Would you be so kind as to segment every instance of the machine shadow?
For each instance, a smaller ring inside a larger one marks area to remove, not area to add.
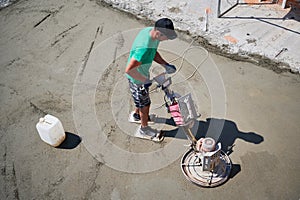
[[[254,144],[258,144],[264,141],[264,138],[260,135],[256,133],[252,132],[243,132],[239,131],[237,125],[233,121],[222,119],[211,118],[207,118],[206,121],[197,121],[191,129],[193,134],[197,140],[203,137],[209,137],[213,138],[217,142],[221,142],[222,146],[222,150],[229,155],[233,152],[233,148],[235,144],[234,144],[236,139],[241,139],[247,142],[253,143]],[[165,137],[172,137],[182,139],[188,139],[181,127],[180,127],[170,131],[165,131]],[[165,122],[170,125],[176,125],[171,119],[167,119]]]
[[[66,136],[65,140],[57,147],[55,148],[64,149],[73,149],[77,147],[81,142],[81,137],[80,137],[77,135],[69,132],[65,132]]]
[[[222,147],[222,151],[223,151],[229,156],[233,151],[234,144],[236,139],[241,139],[247,142],[258,144],[264,141],[264,138],[260,135],[256,133],[252,132],[241,132],[233,121],[222,119],[211,118],[207,118],[206,121],[197,121],[191,129],[193,134],[197,140],[203,137],[209,137],[213,138],[217,142],[221,142]],[[165,131],[165,137],[172,137],[182,139],[188,139],[184,132],[182,127],[180,127],[170,131]],[[232,167],[230,172],[229,179],[233,179],[241,170],[241,165],[232,163]],[[171,119],[165,119],[165,123],[169,125],[176,126],[174,121],[170,118]]]

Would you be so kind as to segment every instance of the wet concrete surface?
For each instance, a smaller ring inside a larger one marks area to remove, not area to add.
[[[173,89],[180,93],[191,92],[201,115],[193,131],[197,138],[211,136],[219,140],[230,149],[229,154],[234,167],[231,177],[224,185],[213,189],[201,188],[186,180],[180,169],[180,160],[187,148],[188,141],[178,127],[163,123],[154,126],[170,132],[161,145],[132,137],[137,125],[127,123],[127,116],[132,107],[123,73],[126,59],[133,38],[138,29],[146,26],[143,21],[130,17],[126,14],[101,6],[93,1],[76,2],[64,1],[41,2],[37,1],[20,1],[0,11],[0,38],[0,64],[1,68],[0,81],[1,120],[0,125],[0,161],[1,165],[0,186],[0,199],[196,199],[299,199],[299,131],[300,97],[299,92],[300,80],[298,75],[285,72],[279,74],[251,63],[233,60],[208,52],[201,48],[196,48],[187,53],[181,63],[181,53],[191,46],[198,46],[197,40],[192,43],[192,38],[182,33],[177,40],[164,42],[160,46],[160,50],[165,58],[181,68],[173,78]],[[54,148],[42,142],[35,127],[38,119],[48,112],[61,120],[69,139],[61,148]],[[163,101],[161,92],[152,91],[151,95],[153,103],[153,111],[166,120],[170,118],[161,105]],[[223,124],[221,131],[212,124]],[[199,65],[198,72],[188,79],[195,69]]]

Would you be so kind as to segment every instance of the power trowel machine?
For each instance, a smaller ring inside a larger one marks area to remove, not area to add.
[[[162,73],[154,78],[160,88],[164,91],[165,95],[164,99],[165,101],[165,105],[168,111],[172,116],[177,127],[182,128],[190,143],[188,151],[184,154],[181,160],[181,169],[186,178],[195,184],[204,187],[215,187],[224,183],[228,178],[232,169],[231,161],[228,155],[221,150],[221,143],[216,141],[212,138],[208,137],[197,140],[194,136],[191,130],[198,116],[192,98],[191,93],[179,97],[169,88],[172,83],[171,77],[167,77],[166,73]]]

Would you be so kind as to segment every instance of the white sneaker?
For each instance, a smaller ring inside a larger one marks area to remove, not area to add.
[[[128,120],[129,122],[134,123],[141,123],[140,115],[136,113],[133,111],[129,114]]]
[[[163,132],[152,128],[148,126],[146,127],[142,127],[140,126],[137,130],[135,134],[136,135],[134,136],[139,138],[151,140],[155,142],[160,142],[164,139]]]
[[[136,111],[133,111],[129,114],[128,121],[132,123],[136,123],[140,124],[141,122],[140,115],[136,113],[134,112]],[[156,115],[154,114],[150,114],[148,118],[148,124],[154,124],[155,122]]]

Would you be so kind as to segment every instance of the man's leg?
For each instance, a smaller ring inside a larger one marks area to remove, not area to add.
[[[149,88],[147,87],[142,87],[132,83],[133,82],[129,81],[130,90],[132,94],[133,99],[136,107],[134,113],[133,117],[132,114],[129,117],[129,121],[132,122],[138,121],[141,120],[141,126],[143,127],[147,127],[150,119],[149,118],[149,113],[151,101],[150,102],[149,92]],[[134,116],[137,114],[139,116]]]
[[[129,79],[129,87],[134,101],[135,107],[136,105],[134,112],[130,114],[129,119],[130,122],[140,121],[140,107],[139,109],[140,103],[140,93],[139,88],[136,84],[132,83]]]
[[[146,106],[143,106],[145,107],[139,109],[139,112],[141,120],[141,126],[144,127],[148,126],[149,114],[150,105]]]
[[[137,106],[135,109],[135,113],[138,114],[139,114],[140,110]]]

